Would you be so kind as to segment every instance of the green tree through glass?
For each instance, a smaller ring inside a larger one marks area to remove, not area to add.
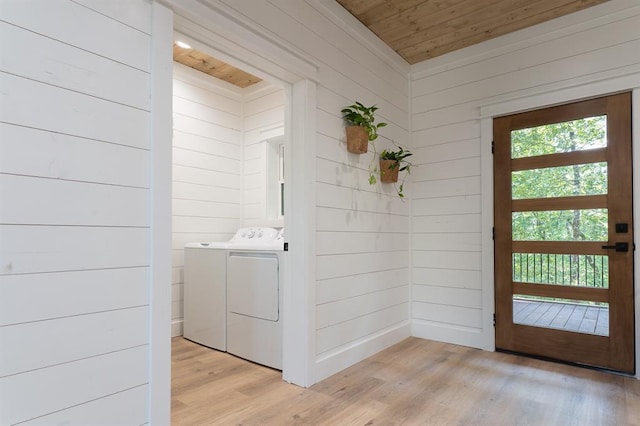
[[[512,172],[512,199],[524,199],[594,195],[607,193],[607,163],[601,162]],[[607,241],[607,209],[514,212],[512,220],[513,240],[544,241]],[[511,131],[512,159],[600,148],[606,146],[606,115]],[[605,256],[569,255],[536,255],[515,253],[513,261],[514,281],[570,285],[607,286],[604,276],[608,276],[608,263]]]

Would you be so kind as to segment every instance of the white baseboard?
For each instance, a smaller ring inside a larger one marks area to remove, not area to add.
[[[316,360],[312,384],[324,379],[348,367],[357,363],[370,356],[411,336],[410,322],[407,321],[400,324],[368,337],[357,341],[332,353],[323,356]]]
[[[182,318],[177,320],[172,320],[171,329],[171,337],[183,336],[183,322]]]
[[[414,319],[411,324],[411,335],[415,337],[437,341],[475,348],[492,351],[495,349],[489,344],[489,340],[483,330],[463,327],[457,327],[447,324],[442,324],[418,320]],[[490,331],[493,333],[493,329]]]

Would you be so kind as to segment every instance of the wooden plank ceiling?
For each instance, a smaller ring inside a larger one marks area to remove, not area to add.
[[[193,48],[183,48],[174,43],[173,48],[173,60],[209,75],[235,85],[241,88],[246,88],[263,80],[251,74],[230,65]]]
[[[609,0],[336,0],[340,4],[408,62],[412,64],[435,57],[515,31],[531,26],[608,1]]]

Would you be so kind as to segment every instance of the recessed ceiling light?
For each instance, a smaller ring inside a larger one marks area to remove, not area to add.
[[[179,47],[186,49],[191,49],[191,46],[188,44],[184,42],[180,41],[176,41],[176,45]]]

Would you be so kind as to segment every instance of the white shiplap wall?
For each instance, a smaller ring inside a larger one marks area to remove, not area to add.
[[[410,146],[409,117],[408,66],[362,31],[361,24],[334,2],[279,0],[269,2],[231,1],[223,0],[223,4],[249,24],[253,25],[286,42],[296,52],[304,52],[318,67],[316,122],[316,195],[315,208],[316,226],[315,267],[317,274],[315,282],[294,284],[313,287],[315,312],[310,313],[315,335],[310,336],[315,364],[311,367],[314,381],[321,379],[409,335],[409,278],[410,202],[401,202],[390,187],[369,186],[367,170],[372,154],[359,156],[347,153],[340,110],[355,100],[379,106],[379,120],[389,122],[378,143],[379,150],[391,144],[391,139],[406,146]]]
[[[227,241],[241,224],[242,178],[242,90],[230,84],[211,77],[180,64],[174,63],[173,113],[174,117],[172,214],[173,218],[172,303],[172,336],[182,335],[184,266],[184,245],[189,242],[206,241]]]
[[[264,81],[244,89],[243,118],[243,148],[244,152],[243,169],[243,218],[245,226],[253,225],[264,226],[282,225],[267,211],[267,197],[269,193],[267,186],[269,182],[267,174],[267,158],[268,147],[264,140],[284,134],[285,94],[283,89]]]
[[[637,1],[620,0],[603,4],[565,17],[416,65],[412,67],[412,123],[415,160],[419,165],[414,174],[412,217],[413,301],[413,333],[418,336],[489,349],[493,347],[492,254],[493,247],[491,242],[492,206],[490,135],[491,116],[639,87],[640,77],[640,8]]]
[[[99,421],[112,424],[143,424],[148,421],[149,321],[149,266],[150,84],[152,4],[141,0],[114,7],[112,2],[55,0],[46,2],[18,1],[2,2],[0,82],[0,378],[0,424],[87,424]]]
[[[266,151],[263,139],[284,130],[284,91],[266,82],[261,83],[256,87],[242,89],[174,62],[174,86],[173,101],[174,123],[173,158],[173,190],[172,329],[172,336],[182,335],[184,268],[184,245],[189,242],[204,241],[228,241],[240,226],[265,226],[273,224],[266,216]]]

